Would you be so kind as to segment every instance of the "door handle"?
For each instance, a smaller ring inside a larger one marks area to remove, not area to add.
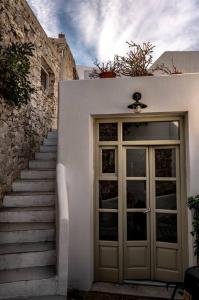
[[[152,210],[149,208],[144,211],[145,214],[150,212]]]

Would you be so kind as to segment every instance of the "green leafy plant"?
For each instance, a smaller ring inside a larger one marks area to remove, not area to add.
[[[187,206],[193,211],[193,222],[192,220],[193,229],[191,233],[192,235],[195,239],[194,243],[195,255],[197,255],[198,258],[199,256],[199,195],[197,195],[188,198]]]
[[[32,43],[13,43],[5,47],[1,41],[0,46],[0,96],[2,96],[7,100],[9,104],[19,106],[28,102],[32,93],[34,92],[34,88],[32,88],[31,83],[29,79],[30,69],[30,64],[29,57],[33,56],[33,52],[35,48]]]
[[[132,42],[127,42],[128,46],[129,46],[130,50],[125,56],[117,56],[116,58],[120,74],[126,76],[134,77],[135,76],[148,76],[153,74],[149,71],[149,69],[150,65],[151,67],[152,61],[152,56],[153,50],[155,46],[150,43],[151,42],[144,43],[141,45],[135,43],[131,41]]]
[[[105,63],[104,62],[100,63],[97,59],[95,60],[94,65],[96,66],[89,75],[90,78],[100,78],[102,73],[104,73],[109,72],[113,74],[113,77],[119,76],[119,71],[117,58],[115,57],[113,61],[110,60]]]

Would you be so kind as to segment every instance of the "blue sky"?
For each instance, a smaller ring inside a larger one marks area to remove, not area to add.
[[[27,0],[48,35],[55,38],[60,32],[64,32],[77,64],[86,65],[92,65],[96,57],[101,61],[106,61],[113,58],[115,54],[124,54],[128,51],[128,47],[125,42],[132,41],[139,43],[150,41],[156,46],[154,50],[154,60],[164,51],[179,50],[199,50],[199,0],[100,0]]]

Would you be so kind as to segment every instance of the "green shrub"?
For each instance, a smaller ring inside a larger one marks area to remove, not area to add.
[[[193,231],[191,233],[194,238],[195,238],[194,246],[195,252],[195,256],[196,254],[198,258],[199,256],[199,195],[197,195],[193,197],[189,197],[188,202],[187,204],[190,209],[193,210],[193,219],[192,223],[193,227]]]
[[[0,46],[0,95],[4,97],[10,105],[20,106],[27,103],[30,99],[31,94],[34,92],[34,88],[31,87],[31,83],[29,80],[30,68],[30,64],[29,57],[33,56],[33,52],[35,48],[32,43],[13,43],[10,45],[4,46],[1,41]]]

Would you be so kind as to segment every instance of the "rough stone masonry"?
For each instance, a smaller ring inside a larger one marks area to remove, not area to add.
[[[32,42],[35,46],[34,56],[31,59],[31,69],[30,80],[36,91],[31,97],[31,102],[18,109],[7,104],[6,99],[0,98],[0,199],[2,199],[3,195],[10,190],[11,182],[16,179],[21,169],[27,166],[28,161],[33,155],[38,148],[43,138],[52,126],[56,127],[56,117],[58,97],[58,80],[66,80],[77,79],[76,66],[71,52],[65,38],[64,34],[60,34],[58,38],[49,38],[43,29],[25,0],[0,0],[0,32],[2,36],[3,43],[8,44],[12,42]],[[42,70],[44,75],[44,80],[46,80],[46,88],[41,82],[41,74]]]

